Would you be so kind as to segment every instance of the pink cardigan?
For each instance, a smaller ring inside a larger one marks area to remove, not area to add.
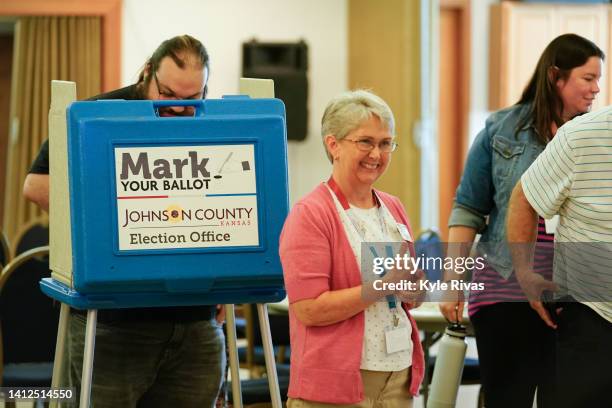
[[[283,267],[285,283],[290,303],[317,297],[324,292],[362,285],[360,271],[329,190],[322,183],[294,206],[284,225],[280,241],[280,255]],[[312,326],[308,327],[299,322],[290,309],[291,359],[289,397],[334,404],[354,404],[364,399],[360,369],[365,320],[363,311],[349,319],[332,325],[319,327]],[[424,374],[424,357],[415,320],[408,314],[412,327],[413,348],[410,393],[416,396]],[[379,198],[384,202],[396,221],[410,227],[403,206],[397,198],[385,193],[376,191]]]

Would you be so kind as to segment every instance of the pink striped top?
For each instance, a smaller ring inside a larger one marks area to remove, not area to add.
[[[474,315],[483,307],[502,302],[527,302],[514,273],[506,280],[496,271],[492,267],[487,265],[484,269],[475,271],[471,282],[483,283],[486,290],[478,291],[472,291],[469,296],[468,313],[471,318]],[[534,272],[539,273],[547,279],[552,279],[553,253],[554,234],[550,234],[546,233],[545,222],[543,218],[539,217],[538,222],[537,243],[537,249],[534,255]]]

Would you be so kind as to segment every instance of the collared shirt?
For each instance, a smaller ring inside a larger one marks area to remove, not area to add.
[[[612,255],[612,159],[612,105],[598,111],[578,117],[561,127],[546,149],[523,175],[521,181],[525,196],[537,213],[548,219],[556,214],[560,216],[555,235],[554,279],[564,293],[589,306],[607,320],[612,323],[612,275],[610,264]]]

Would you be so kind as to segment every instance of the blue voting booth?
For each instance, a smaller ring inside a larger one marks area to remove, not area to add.
[[[67,153],[72,251],[71,276],[44,278],[40,287],[48,295],[75,308],[92,309],[208,304],[263,303],[281,301],[285,295],[278,249],[279,235],[288,211],[287,167],[285,111],[282,101],[235,96],[214,100],[180,101],[137,101],[107,100],[71,103],[67,111]],[[182,105],[194,111],[193,117],[161,117],[157,112],[169,105]]]
[[[98,309],[218,304],[226,304],[229,349],[232,378],[239,379],[233,303],[257,303],[273,407],[280,408],[280,397],[265,303],[280,301],[285,295],[278,247],[280,234],[288,209],[286,121],[284,104],[278,99],[252,99],[243,95],[214,100],[125,101],[107,100],[69,103],[76,98],[75,83],[52,81],[52,101],[50,110],[51,240],[51,278],[42,279],[40,286],[44,293],[62,302],[52,386],[59,384],[70,307],[88,310],[81,385],[80,407],[89,407]],[[194,115],[165,118],[163,112],[171,106],[181,106]],[[235,406],[241,407],[239,380],[232,383]]]

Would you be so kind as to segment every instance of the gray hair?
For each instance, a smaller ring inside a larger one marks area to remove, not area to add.
[[[379,118],[382,124],[388,129],[390,134],[394,136],[394,119],[393,114],[389,106],[383,99],[369,91],[361,89],[349,91],[340,94],[333,98],[328,104],[323,115],[321,125],[321,133],[325,150],[330,162],[334,161],[327,149],[324,138],[328,135],[333,135],[337,140],[341,140],[367,120],[373,115]]]

